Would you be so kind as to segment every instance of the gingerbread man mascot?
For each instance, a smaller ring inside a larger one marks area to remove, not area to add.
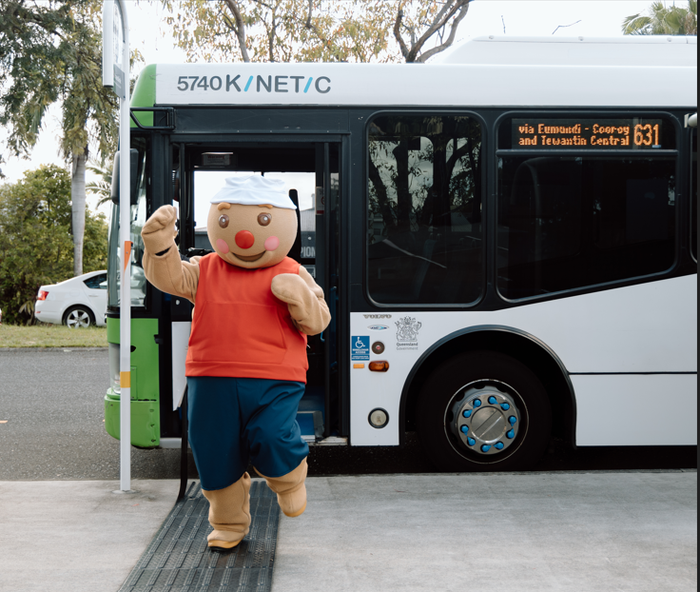
[[[276,494],[281,510],[289,517],[301,516],[306,507],[307,446],[295,418],[307,379],[306,336],[321,333],[331,320],[323,292],[305,268],[287,256],[297,234],[296,207],[285,190],[283,182],[256,175],[244,177],[230,177],[212,199],[206,227],[214,253],[182,262],[175,243],[177,214],[174,206],[162,206],[149,218],[141,231],[145,247],[143,265],[147,279],[161,291],[189,299],[194,307],[186,364],[189,403],[188,407],[189,439],[205,496],[210,503],[209,520],[214,530],[208,536],[209,548],[230,550],[241,542],[250,529],[249,493],[251,481],[246,468],[251,464]]]

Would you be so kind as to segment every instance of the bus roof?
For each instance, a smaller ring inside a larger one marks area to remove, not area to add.
[[[575,37],[531,37],[490,35],[479,37],[453,46],[433,57],[429,62],[433,64],[508,64],[572,65],[666,66],[670,65],[695,67],[697,62],[697,36],[665,36],[633,35],[603,38]]]
[[[456,46],[425,64],[273,63],[193,64],[163,64],[149,66],[141,74],[131,106],[217,105],[222,106],[361,106],[403,108],[453,107],[540,107],[555,108],[616,107],[695,108],[697,103],[697,42],[695,37],[633,36],[614,38],[534,38],[492,36],[477,38]]]

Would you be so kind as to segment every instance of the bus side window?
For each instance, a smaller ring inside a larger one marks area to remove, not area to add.
[[[368,131],[368,165],[367,192],[368,196],[367,261],[368,294],[376,302],[398,304],[425,303],[468,304],[476,302],[482,293],[483,248],[481,222],[481,126],[476,118],[465,116],[383,115],[370,120]]]
[[[675,157],[662,155],[657,157],[643,155],[639,157],[621,156],[562,156],[531,158],[520,156],[503,157],[499,165],[499,289],[504,298],[517,299],[584,287],[662,272],[670,268],[674,260],[675,228]]]

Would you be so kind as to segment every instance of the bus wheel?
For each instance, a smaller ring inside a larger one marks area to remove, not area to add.
[[[482,351],[466,353],[453,357],[434,370],[420,391],[416,411],[416,426],[424,448],[438,468],[447,471],[496,471],[525,469],[538,461],[548,445],[551,432],[551,410],[546,391],[534,373],[517,360],[499,353]]]

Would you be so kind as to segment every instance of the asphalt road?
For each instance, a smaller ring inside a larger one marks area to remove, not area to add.
[[[108,352],[101,349],[0,349],[0,481],[25,480],[119,480],[119,442],[105,433],[103,419],[103,399],[108,383]],[[573,470],[617,470],[697,468],[697,448],[693,447],[582,448],[574,451],[560,442],[553,441],[547,454],[533,470],[542,471]],[[409,435],[406,446],[386,448],[312,447],[309,459],[310,475],[400,473],[429,473],[435,471],[415,436]],[[131,474],[133,479],[178,479],[180,472],[180,451],[171,449],[144,450],[132,448]],[[190,454],[188,471],[190,478],[196,478],[197,474]]]

